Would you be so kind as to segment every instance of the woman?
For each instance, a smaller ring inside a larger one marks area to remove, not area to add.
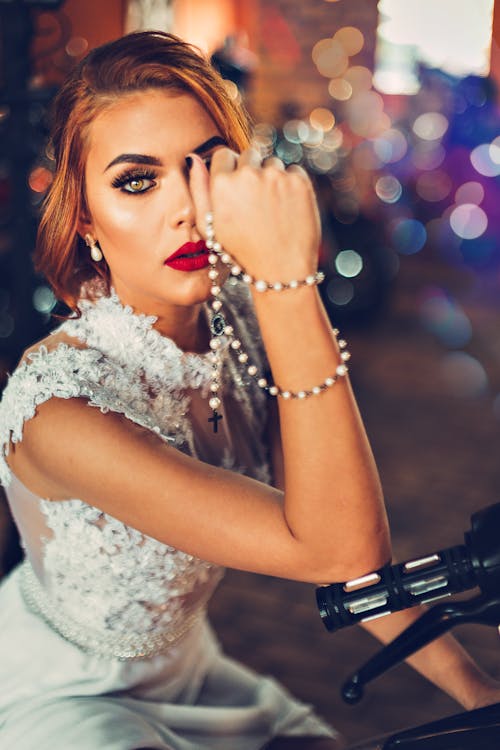
[[[225,566],[313,582],[343,581],[383,565],[390,557],[387,523],[377,473],[346,375],[349,354],[331,331],[315,288],[319,225],[313,192],[305,173],[272,159],[263,164],[248,146],[247,120],[226,95],[222,82],[198,54],[175,37],[159,33],[134,34],[90,52],[61,91],[56,104],[54,138],[56,172],[40,227],[36,261],[57,293],[76,313],[48,338],[28,351],[7,386],[0,410],[0,433],[4,451],[0,472],[28,557],[0,588],[1,667],[0,734],[2,746],[26,750],[109,750],[290,747],[337,748],[336,734],[273,681],[259,677],[222,656],[204,618],[204,607]],[[485,703],[494,689],[452,646],[446,667],[454,669],[457,696],[472,706],[480,685]]]

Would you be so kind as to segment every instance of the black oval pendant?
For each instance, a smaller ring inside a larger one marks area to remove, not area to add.
[[[226,326],[226,322],[225,319],[221,313],[216,313],[212,318],[210,322],[210,329],[212,334],[216,336],[222,335]]]

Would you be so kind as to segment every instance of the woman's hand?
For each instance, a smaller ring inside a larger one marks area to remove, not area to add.
[[[205,213],[209,210],[213,211],[215,235],[228,253],[252,276],[270,281],[288,281],[294,278],[303,278],[316,270],[320,235],[319,215],[312,185],[305,171],[296,165],[286,169],[278,158],[269,158],[263,164],[255,149],[249,149],[239,156],[227,148],[221,148],[214,153],[209,175],[202,160],[193,154],[190,183],[196,210],[198,230],[204,234]]]

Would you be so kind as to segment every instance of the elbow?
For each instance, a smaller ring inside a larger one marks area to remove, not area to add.
[[[375,536],[370,544],[360,548],[355,545],[337,555],[333,550],[329,560],[320,562],[310,582],[320,585],[325,585],[333,583],[342,583],[356,579],[378,570],[391,562],[392,557],[390,539],[388,528],[380,529],[380,533]]]

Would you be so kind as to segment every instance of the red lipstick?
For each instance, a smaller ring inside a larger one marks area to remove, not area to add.
[[[183,271],[195,271],[205,268],[209,265],[208,260],[209,253],[204,241],[201,240],[197,242],[189,242],[184,244],[164,261],[164,264],[173,269]]]

